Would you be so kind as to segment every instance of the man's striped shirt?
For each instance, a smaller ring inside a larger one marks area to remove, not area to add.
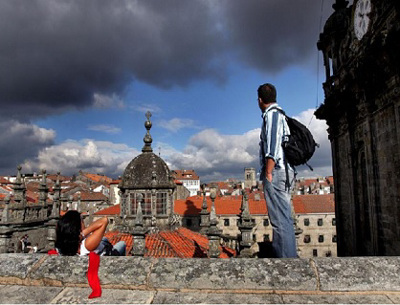
[[[281,109],[278,104],[274,103],[267,108],[262,114],[263,122],[261,127],[260,140],[260,154],[261,178],[264,177],[265,171],[266,162],[266,158],[272,158],[275,162],[275,168],[285,168],[284,159],[284,154],[282,144],[284,141],[288,141],[288,136],[290,135],[290,131],[285,119],[284,115],[276,109],[270,109],[273,108],[277,108]]]

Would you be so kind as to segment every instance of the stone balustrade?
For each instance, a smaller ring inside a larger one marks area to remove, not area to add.
[[[99,272],[103,293],[102,298],[96,299],[96,303],[264,303],[400,303],[400,257],[363,257],[296,259],[251,259],[245,258],[223,259],[165,259],[134,257],[102,257]],[[0,254],[0,302],[16,303],[85,303],[90,292],[87,282],[86,275],[88,257],[73,257],[51,256],[44,254]],[[17,299],[25,295],[25,300]]]

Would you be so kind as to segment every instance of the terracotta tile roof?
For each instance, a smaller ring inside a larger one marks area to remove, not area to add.
[[[8,180],[4,177],[0,176],[0,184],[10,184],[10,181]]]
[[[97,183],[100,182],[104,182],[108,184],[112,182],[114,180],[106,176],[102,175],[93,174],[89,173],[84,173],[83,175],[92,181]]]
[[[81,191],[80,193],[76,193],[73,195],[74,199],[74,200],[78,200],[80,194],[80,196],[81,201],[106,201],[109,199],[105,195],[99,192],[91,192]]]
[[[333,176],[330,176],[326,178],[327,182],[331,185],[335,184],[334,183],[334,179]]]
[[[113,180],[109,183],[112,184],[118,184],[122,181],[120,179],[118,180]]]
[[[296,213],[300,214],[315,213],[334,213],[335,211],[334,194],[325,194],[321,195],[297,195],[293,197],[293,203]]]
[[[223,196],[215,198],[215,207],[217,215],[236,215],[240,213],[241,204],[242,200],[242,196]],[[200,212],[202,207],[203,197],[201,196],[193,196],[183,200],[175,200],[175,213],[182,215],[198,215]],[[262,195],[260,196],[260,200],[254,200],[254,194],[252,199],[252,197],[249,198],[249,203],[250,213],[257,215],[262,214],[266,214],[267,212],[265,201]],[[211,208],[211,201],[210,197],[206,197],[208,209],[209,212]]]
[[[178,180],[199,180],[199,176],[196,174],[194,170],[173,170],[172,173],[175,179]]]
[[[150,234],[146,235],[145,242],[146,251],[145,254],[146,257],[169,258],[175,257],[180,258],[207,257],[208,245],[208,238],[205,236],[182,227],[174,231],[162,231],[158,233]],[[113,232],[107,232],[105,235],[113,245],[122,239],[127,245],[127,254],[131,251],[134,242],[132,235],[115,231]],[[221,253],[219,258],[228,258],[236,255],[236,251],[224,246],[220,248]]]
[[[113,206],[112,206],[99,211],[93,214],[96,215],[119,215],[120,213],[120,204],[118,204]]]

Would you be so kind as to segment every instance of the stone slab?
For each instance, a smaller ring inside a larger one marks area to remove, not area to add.
[[[80,284],[87,284],[87,280],[86,276],[88,264],[88,257],[72,256],[47,256],[44,262],[35,270],[30,274],[30,278],[35,280],[40,279],[48,279],[60,281],[65,284],[69,283]]]
[[[350,257],[346,258],[343,257],[339,258],[313,258],[318,271],[320,282],[320,289],[323,291],[400,291],[400,257]]]
[[[150,291],[132,290],[108,289],[102,289],[102,296],[99,298],[89,299],[88,297],[91,292],[91,288],[76,288],[68,287],[54,299],[50,302],[53,304],[150,304],[154,297],[155,292]]]
[[[282,298],[275,294],[243,294],[221,293],[199,293],[195,292],[191,293],[177,292],[165,292],[159,291],[154,298],[153,304],[282,304]]]
[[[54,287],[41,287],[31,286],[9,285],[2,285],[0,288],[0,304],[41,304],[50,303],[62,290],[62,288]]]
[[[326,294],[322,295],[284,295],[282,296],[284,304],[388,304],[392,303],[390,299],[385,295],[373,295],[339,294]]]
[[[150,268],[152,260],[138,257],[108,257],[102,256],[100,260],[99,275],[101,284],[127,285],[136,286],[145,285],[147,277],[150,272]],[[71,257],[61,256],[50,256],[40,265],[41,266],[30,275],[31,279],[40,279],[45,278],[60,281],[65,284],[87,284],[87,279],[88,257],[83,257],[75,256]]]
[[[301,290],[314,291],[317,287],[317,283],[315,274],[308,260],[302,259],[225,259],[170,259],[155,260],[149,279],[149,287],[158,288],[185,289],[223,289],[240,290],[246,289],[263,290]]]
[[[0,277],[16,277],[21,279],[25,279],[30,271],[31,271],[33,266],[44,256],[40,254],[21,254],[9,253],[7,254],[0,254]]]
[[[390,299],[392,303],[396,304],[400,304],[400,294],[386,294],[389,299]]]
[[[99,272],[99,277],[102,284],[127,285],[139,286],[147,284],[147,278],[150,273],[150,269],[153,261],[154,260],[150,258],[134,257],[101,257],[100,267]]]

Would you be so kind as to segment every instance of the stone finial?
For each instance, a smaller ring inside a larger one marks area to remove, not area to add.
[[[238,227],[241,233],[240,249],[240,253],[239,257],[252,257],[253,255],[251,248],[254,242],[252,236],[252,231],[255,225],[251,216],[249,209],[248,196],[247,194],[243,189],[242,194],[242,205],[241,212],[239,220],[239,225]]]
[[[145,236],[146,232],[143,226],[143,215],[141,205],[141,203],[143,199],[143,195],[139,193],[139,194],[136,195],[137,209],[136,213],[136,217],[133,230],[132,232],[133,240],[133,246],[131,252],[133,256],[144,256],[145,252]]]
[[[216,215],[215,206],[216,191],[216,187],[212,185],[210,192],[210,197],[212,201],[211,210],[210,215],[209,228],[207,232],[207,235],[209,242],[208,256],[211,258],[218,258],[220,254],[220,248],[219,250],[220,242],[221,230],[217,228],[218,222]]]
[[[204,183],[202,187],[203,191],[203,199],[202,208],[200,212],[200,228],[201,226],[200,233],[205,235],[209,226],[209,213],[207,207],[206,192],[205,188],[205,184]]]
[[[142,149],[142,152],[152,152],[153,150],[151,146],[152,140],[152,138],[150,134],[150,130],[152,126],[152,122],[150,121],[150,117],[152,116],[151,112],[147,111],[146,114],[147,120],[145,123],[145,127],[147,130],[147,132],[143,140],[145,144],[144,145]]]

